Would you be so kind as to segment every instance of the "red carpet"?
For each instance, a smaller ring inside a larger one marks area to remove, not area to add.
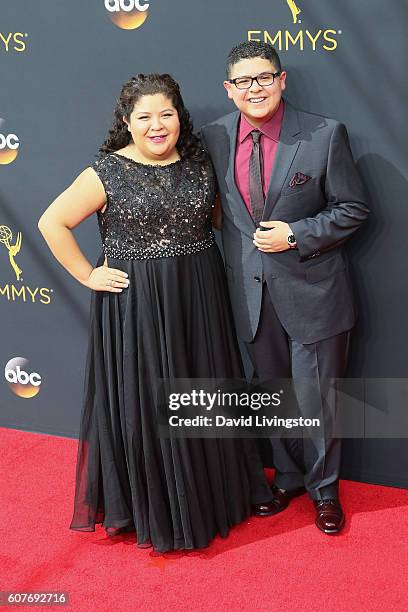
[[[133,534],[108,539],[100,525],[94,533],[80,533],[69,530],[72,509],[77,442],[73,440],[0,428],[2,453],[0,489],[2,502],[0,506],[0,591],[68,591],[70,598],[69,608],[76,612],[152,610],[279,610],[317,612],[386,611],[406,611],[408,607],[408,491],[342,481],[341,494],[347,517],[346,527],[339,536],[326,536],[316,530],[311,502],[304,496],[294,501],[283,514],[265,519],[252,518],[232,531],[228,539],[217,538],[206,551],[160,556],[135,548]],[[19,609],[35,610],[22,605]]]

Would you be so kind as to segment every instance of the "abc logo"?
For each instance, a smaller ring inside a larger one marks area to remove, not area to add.
[[[18,154],[19,142],[18,137],[14,134],[4,134],[0,132],[0,164],[9,164],[15,160]]]
[[[105,7],[109,14],[111,21],[121,29],[132,30],[141,26],[146,20],[148,16],[148,11],[150,4],[148,0],[105,0]]]
[[[30,373],[29,362],[27,359],[21,357],[17,357],[10,360],[5,367],[5,376],[6,380],[9,384],[10,389],[18,396],[24,398],[31,398],[35,396],[39,393],[42,380],[40,375],[34,371]]]

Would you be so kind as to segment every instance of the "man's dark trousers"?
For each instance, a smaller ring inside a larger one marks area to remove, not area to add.
[[[349,342],[349,332],[344,332],[324,340],[310,344],[302,344],[290,338],[278,318],[270,297],[267,283],[264,281],[260,321],[254,340],[246,344],[254,369],[255,377],[261,381],[293,377],[300,415],[305,418],[319,418],[323,423],[324,435],[317,438],[317,433],[310,430],[310,437],[307,431],[302,439],[271,437],[275,469],[274,484],[280,488],[290,490],[305,486],[311,498],[316,500],[338,498],[338,482],[341,454],[341,443],[339,439],[331,437],[329,430],[334,427],[333,418],[336,413],[335,398],[333,394],[333,379],[344,376]],[[330,387],[326,400],[332,399],[331,404],[322,405],[325,385]]]

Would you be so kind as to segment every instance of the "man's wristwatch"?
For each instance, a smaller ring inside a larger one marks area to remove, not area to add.
[[[290,249],[294,249],[297,248],[297,244],[296,239],[291,229],[289,229],[289,232],[287,238],[287,242]]]

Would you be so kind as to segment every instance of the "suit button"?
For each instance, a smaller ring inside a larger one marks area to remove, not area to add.
[[[257,282],[261,282],[261,278],[258,276],[254,276],[254,280]]]

